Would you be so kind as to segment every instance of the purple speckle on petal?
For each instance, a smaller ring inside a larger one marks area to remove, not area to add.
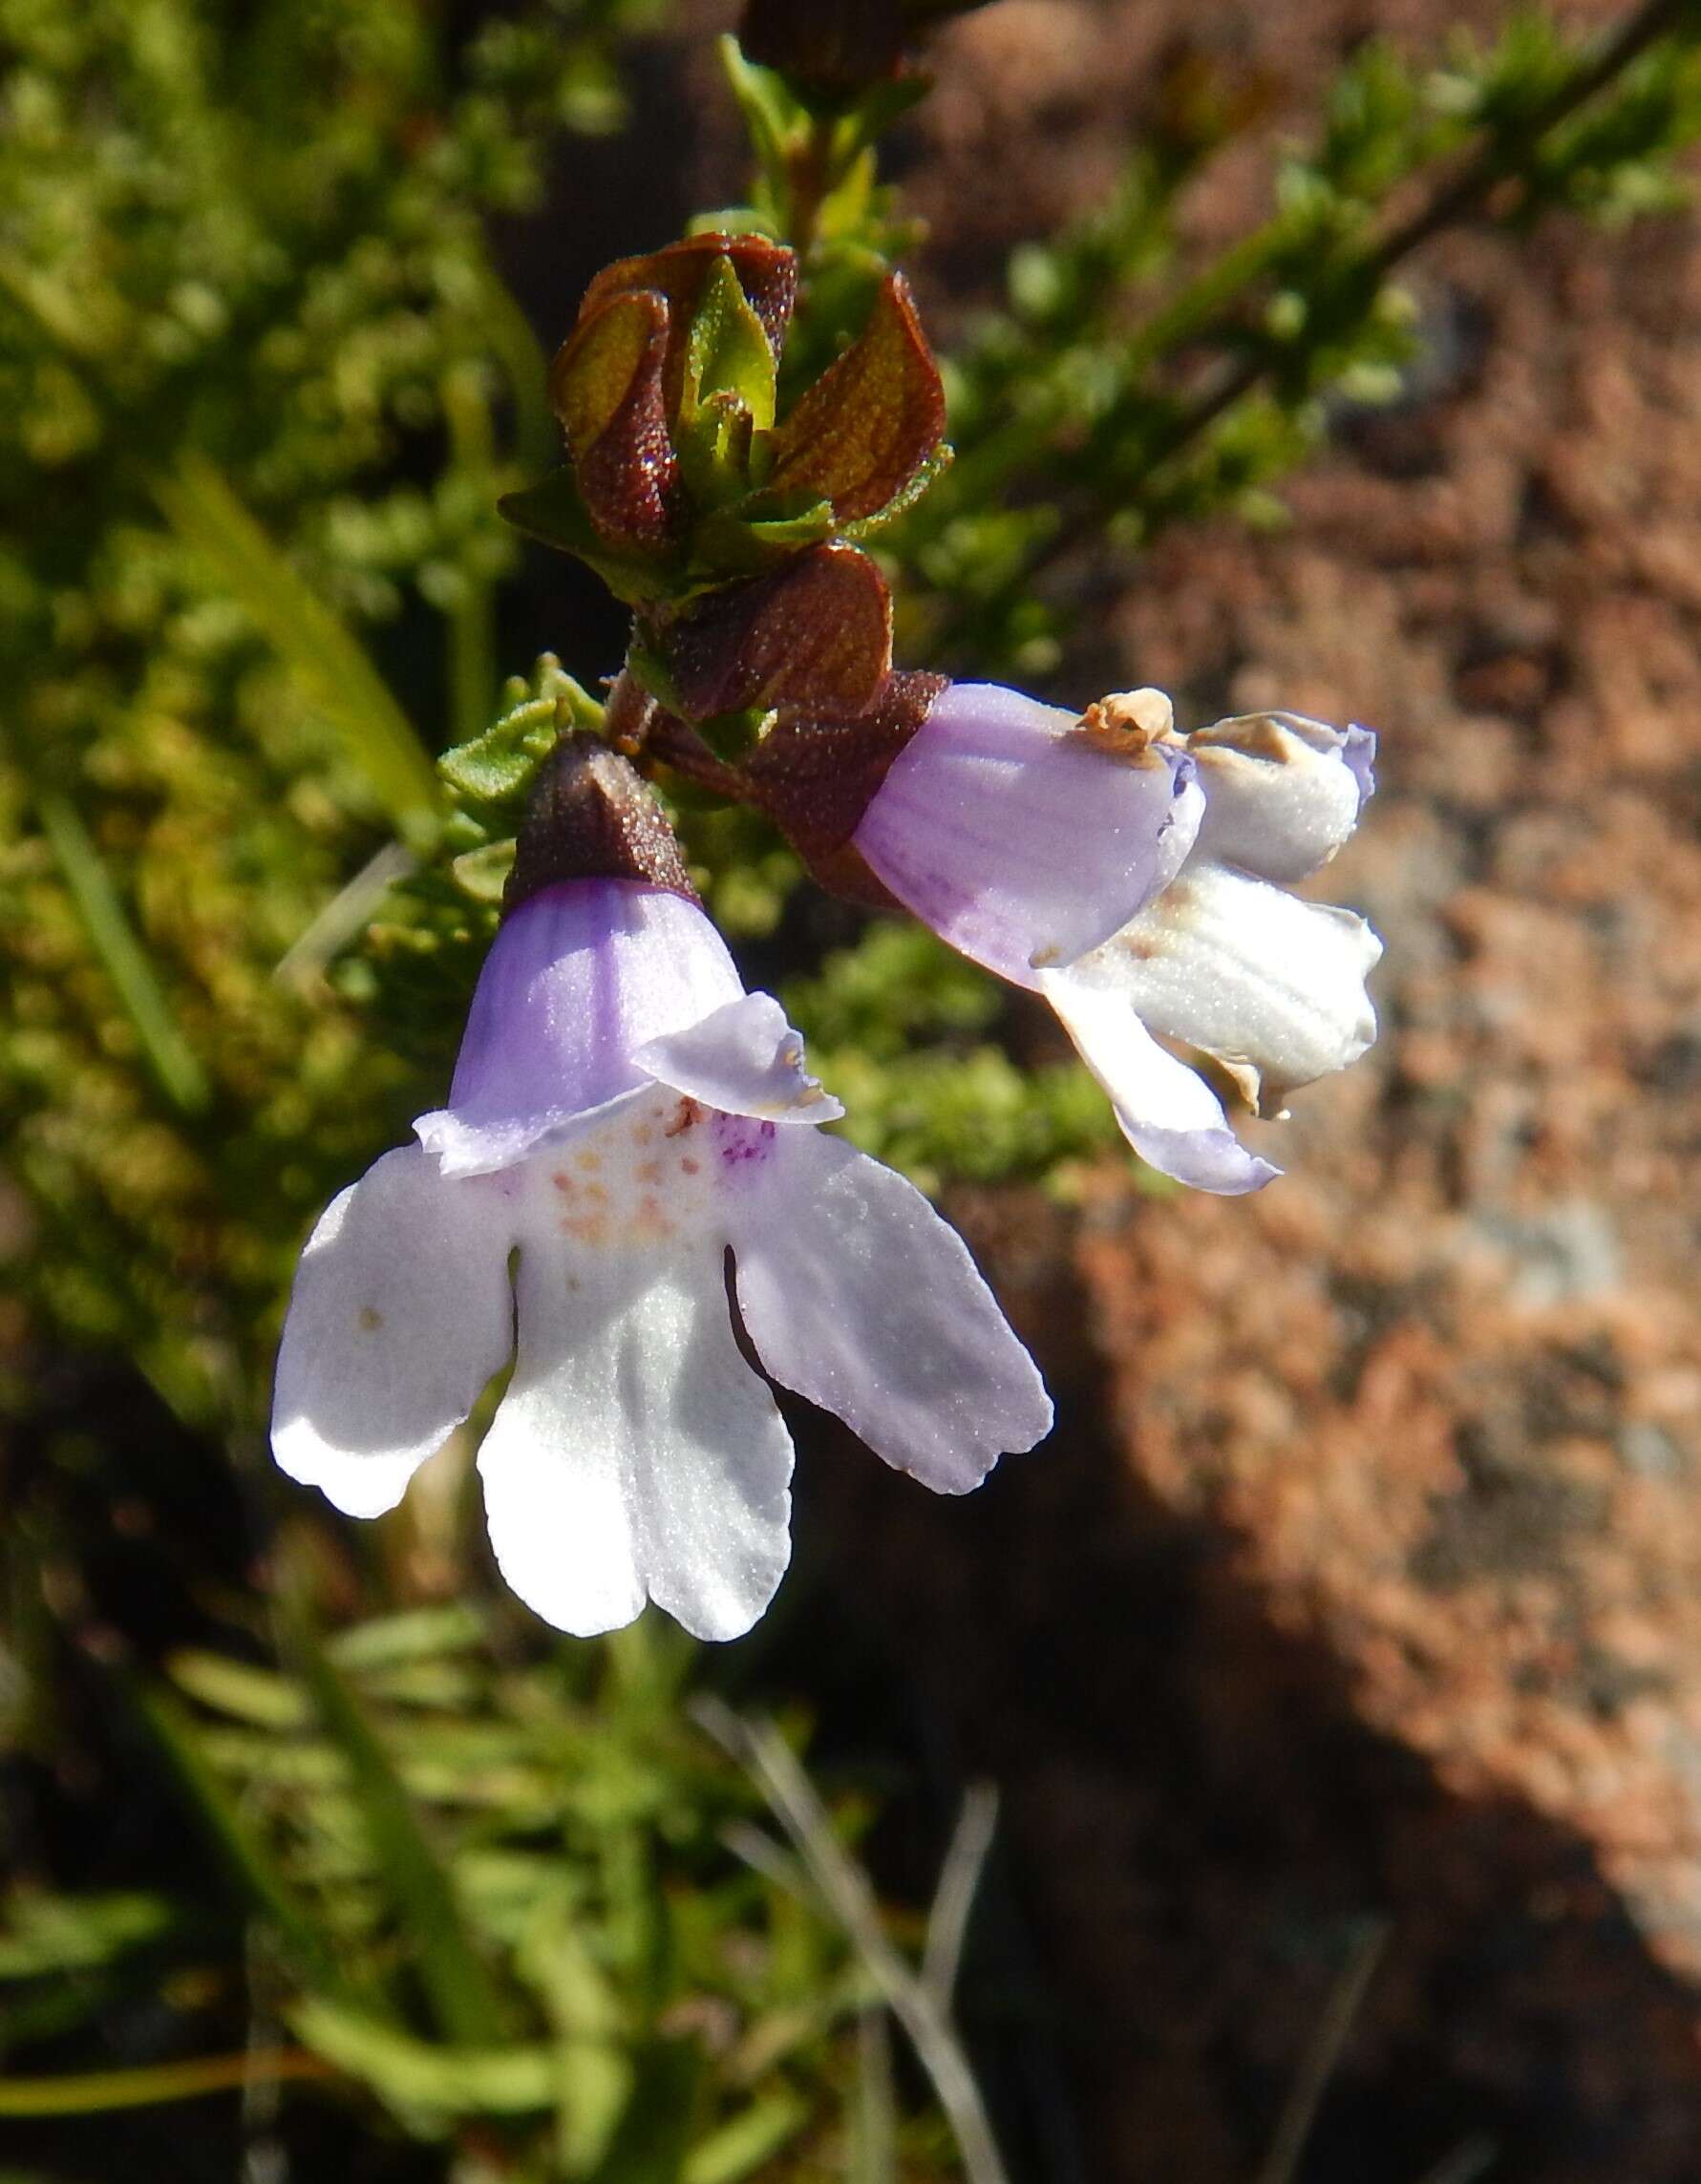
[[[776,1133],[776,1125],[772,1121],[717,1112],[712,1116],[713,1141],[723,1166],[732,1170],[768,1158]]]

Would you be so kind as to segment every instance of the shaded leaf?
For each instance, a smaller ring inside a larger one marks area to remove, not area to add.
[[[437,795],[434,769],[419,738],[358,641],[266,534],[213,463],[199,452],[184,452],[174,472],[152,479],[153,496],[178,537],[202,556],[340,737],[346,754],[395,824],[410,838],[431,833]]]
[[[306,1683],[329,1735],[345,1756],[373,1855],[410,1940],[421,1980],[440,2025],[451,2038],[463,2046],[483,2046],[500,2040],[503,2030],[494,1992],[483,1963],[463,1922],[454,1890],[422,1828],[411,1795],[339,1670],[306,1630],[297,1624],[291,1638]]]
[[[112,981],[161,1089],[181,1113],[202,1113],[211,1102],[211,1087],[202,1064],[178,1025],[152,965],[126,914],[116,884],[74,806],[63,795],[42,794],[37,802],[38,816],[94,953]]]
[[[630,603],[666,596],[674,586],[667,563],[658,557],[625,549],[605,536],[593,520],[574,470],[563,467],[535,485],[500,497],[498,511],[517,528],[544,544],[574,555],[596,572],[620,598]]]

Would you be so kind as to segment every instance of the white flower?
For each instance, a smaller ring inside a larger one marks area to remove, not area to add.
[[[1240,1146],[1215,1092],[1162,1039],[1218,1060],[1259,1112],[1277,1110],[1286,1092],[1355,1060],[1376,1034],[1365,980],[1382,946],[1362,918],[1285,892],[1336,854],[1372,791],[1373,734],[1281,713],[1243,716],[1178,736],[1168,698],[1152,689],[1107,699],[1079,717],[994,685],[953,685],[937,697],[869,800],[850,839],[887,892],[961,951],[1011,982],[1043,992],[1113,1102],[1125,1135],[1150,1164],[1200,1189],[1232,1194],[1258,1188],[1280,1171]]]
[[[1365,920],[1344,909],[1301,901],[1280,884],[1302,879],[1331,859],[1352,831],[1373,786],[1374,735],[1356,725],[1343,731],[1295,715],[1275,712],[1228,719],[1180,739],[1205,799],[1196,838],[1174,879],[1108,942],[1064,967],[1041,969],[1037,983],[1113,1103],[1124,1134],[1149,1163],[1195,1188],[1232,1194],[1259,1188],[1280,1171],[1241,1146],[1209,1085],[1159,1041],[1163,1037],[1219,1061],[1259,1113],[1279,1112],[1287,1092],[1352,1063],[1373,1041],[1377,1023],[1364,983],[1383,948]]]
[[[788,1562],[791,1442],[768,1386],[740,1350],[733,1304],[767,1374],[842,1417],[885,1460],[943,1493],[971,1490],[1003,1452],[1029,1449],[1052,1424],[1044,1385],[954,1233],[904,1179],[817,1127],[842,1112],[803,1071],[800,1042],[771,997],[745,993],[724,944],[693,901],[638,880],[591,877],[544,885],[507,916],[480,977],[447,1109],[418,1118],[415,1144],[389,1153],[326,1211],[302,1254],[278,1363],[271,1442],[281,1468],[358,1516],[386,1511],[512,1358],[513,1373],[478,1455],[493,1549],[507,1581],[545,1621],[581,1635],[624,1625],[651,1599],[701,1638],[728,1639],[748,1629],[769,1603]]]

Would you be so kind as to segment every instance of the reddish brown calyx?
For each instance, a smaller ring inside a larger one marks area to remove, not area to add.
[[[854,848],[855,834],[893,763],[922,726],[949,678],[914,669],[888,673],[873,702],[856,716],[782,718],[757,747],[741,771],[746,797],[779,827],[824,888],[852,900],[890,907],[890,898]]]
[[[504,916],[547,886],[581,879],[618,879],[667,889],[698,902],[679,844],[658,800],[629,762],[586,730],[565,734],[539,772],[517,840],[515,859],[502,898]]]

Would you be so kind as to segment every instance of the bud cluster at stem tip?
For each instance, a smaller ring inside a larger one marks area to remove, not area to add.
[[[587,562],[632,605],[677,603],[710,586],[772,572],[814,545],[889,518],[923,485],[943,456],[944,402],[939,376],[902,275],[889,271],[879,281],[862,332],[783,413],[779,412],[778,371],[797,282],[795,254],[758,234],[698,236],[606,267],[586,289],[576,325],[552,365],[550,396],[564,432],[569,463],[538,486],[507,497],[502,510],[521,529]]]

